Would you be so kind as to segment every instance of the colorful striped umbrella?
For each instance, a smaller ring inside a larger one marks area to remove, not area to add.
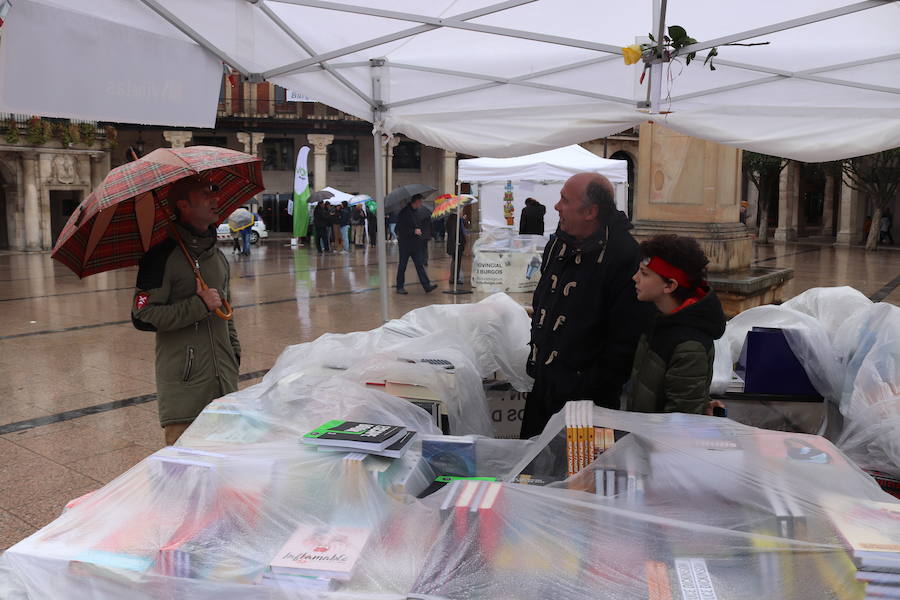
[[[442,218],[455,211],[458,206],[463,206],[474,203],[478,201],[477,197],[467,194],[460,194],[459,196],[450,194],[444,194],[435,199],[436,205],[432,215],[432,219],[437,219]]]
[[[203,179],[217,185],[220,189],[217,206],[218,224],[250,198],[264,189],[260,158],[239,152],[217,147],[195,146],[181,149],[170,148],[157,149],[146,156],[111,170],[105,179],[75,210],[59,236],[51,255],[81,277],[137,264],[144,253],[170,235],[169,225],[173,218],[168,196],[171,184],[185,177],[202,174]]]

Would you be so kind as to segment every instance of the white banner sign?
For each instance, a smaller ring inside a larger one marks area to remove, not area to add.
[[[289,102],[315,102],[315,100],[303,95],[298,92],[288,89],[286,91],[286,100]]]

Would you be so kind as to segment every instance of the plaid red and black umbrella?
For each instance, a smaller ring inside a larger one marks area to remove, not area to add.
[[[147,250],[170,235],[172,214],[168,201],[168,193],[171,184],[185,177],[199,175],[220,188],[217,209],[220,223],[236,208],[263,189],[261,159],[244,153],[218,147],[194,146],[180,149],[170,148],[158,149],[141,158],[111,170],[103,182],[77,207],[60,234],[51,256],[68,267],[80,277],[138,264],[139,260]]]

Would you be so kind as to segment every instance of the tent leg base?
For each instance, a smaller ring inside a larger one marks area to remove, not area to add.
[[[473,292],[472,290],[468,290],[458,289],[455,290],[451,289],[452,290],[447,290],[443,291],[444,294],[459,295],[468,294],[472,294]]]

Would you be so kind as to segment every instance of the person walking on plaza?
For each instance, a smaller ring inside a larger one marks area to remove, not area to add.
[[[885,210],[880,218],[879,231],[879,243],[889,243],[893,246],[894,242],[891,231],[892,225],[892,216],[889,211]]]
[[[521,211],[520,220],[519,234],[528,234],[543,235],[544,231],[544,216],[546,211],[546,207],[533,198],[530,197],[525,199],[525,205]]]
[[[351,222],[353,230],[353,242],[356,248],[365,247],[365,239],[366,217],[361,204],[357,204],[353,208],[351,216]]]
[[[339,218],[339,222],[341,237],[341,245],[342,243],[341,253],[346,254],[349,252],[350,242],[349,237],[351,222],[351,214],[349,205],[347,201],[343,201],[340,207]]]
[[[449,282],[453,285],[454,281],[458,284],[465,284],[461,276],[461,265],[466,247],[466,236],[467,232],[465,224],[465,218],[459,220],[459,228],[457,229],[457,214],[452,213],[446,217],[446,250],[451,259]],[[457,240],[457,230],[459,235]],[[458,262],[456,258],[458,255]]]
[[[634,275],[637,300],[656,306],[657,312],[638,342],[624,409],[638,412],[676,412],[712,414],[714,406],[724,406],[720,401],[710,401],[709,390],[712,379],[715,351],[713,342],[725,333],[726,319],[719,299],[704,280],[708,259],[695,239],[676,235],[659,235],[640,243],[642,263]]]
[[[404,287],[405,281],[405,272],[409,259],[413,261],[420,283],[427,294],[438,287],[431,283],[425,268],[425,255],[427,247],[424,235],[426,224],[422,220],[423,213],[419,211],[422,205],[422,195],[414,195],[409,204],[399,211],[397,227],[397,235],[399,250],[399,261],[396,279],[396,293],[401,294],[408,294]]]
[[[366,213],[367,229],[368,237],[370,246],[375,247],[377,242],[377,227],[378,223],[377,212],[373,210],[368,210]]]
[[[535,382],[526,400],[521,437],[528,438],[540,434],[548,420],[570,400],[589,399],[599,406],[619,409],[621,390],[629,375],[637,342],[655,310],[654,306],[637,301],[632,278],[640,262],[639,246],[629,232],[632,226],[625,214],[615,208],[613,186],[604,176],[592,173],[579,173],[565,182],[555,208],[559,214],[559,226],[553,241],[546,246],[542,257],[541,276],[534,294],[529,358],[525,369]]]
[[[241,254],[245,256],[249,256],[251,252],[251,233],[252,229],[253,221],[251,221],[250,225],[240,230],[240,234],[241,238],[242,246]],[[255,222],[255,215],[254,217],[253,217]]]
[[[315,207],[313,214],[316,236],[316,241],[318,252],[320,254],[330,251],[329,238],[330,224],[331,222],[327,202],[321,200]]]
[[[386,239],[393,243],[398,243],[397,229],[399,216],[399,211],[395,211],[390,213],[385,217],[386,221],[388,235]]]
[[[168,196],[177,220],[175,227],[209,287],[203,289],[193,270],[171,236],[153,247],[141,258],[132,305],[132,323],[140,330],[156,332],[156,377],[159,417],[167,445],[173,444],[210,401],[237,390],[241,350],[233,320],[219,318],[212,312],[223,306],[223,299],[230,302],[228,261],[216,245],[216,232],[218,187],[196,175],[172,183]]]
[[[328,207],[328,212],[329,222],[331,226],[331,234],[332,252],[339,252],[338,247],[340,243],[341,207],[340,205],[331,205],[329,202]]]

